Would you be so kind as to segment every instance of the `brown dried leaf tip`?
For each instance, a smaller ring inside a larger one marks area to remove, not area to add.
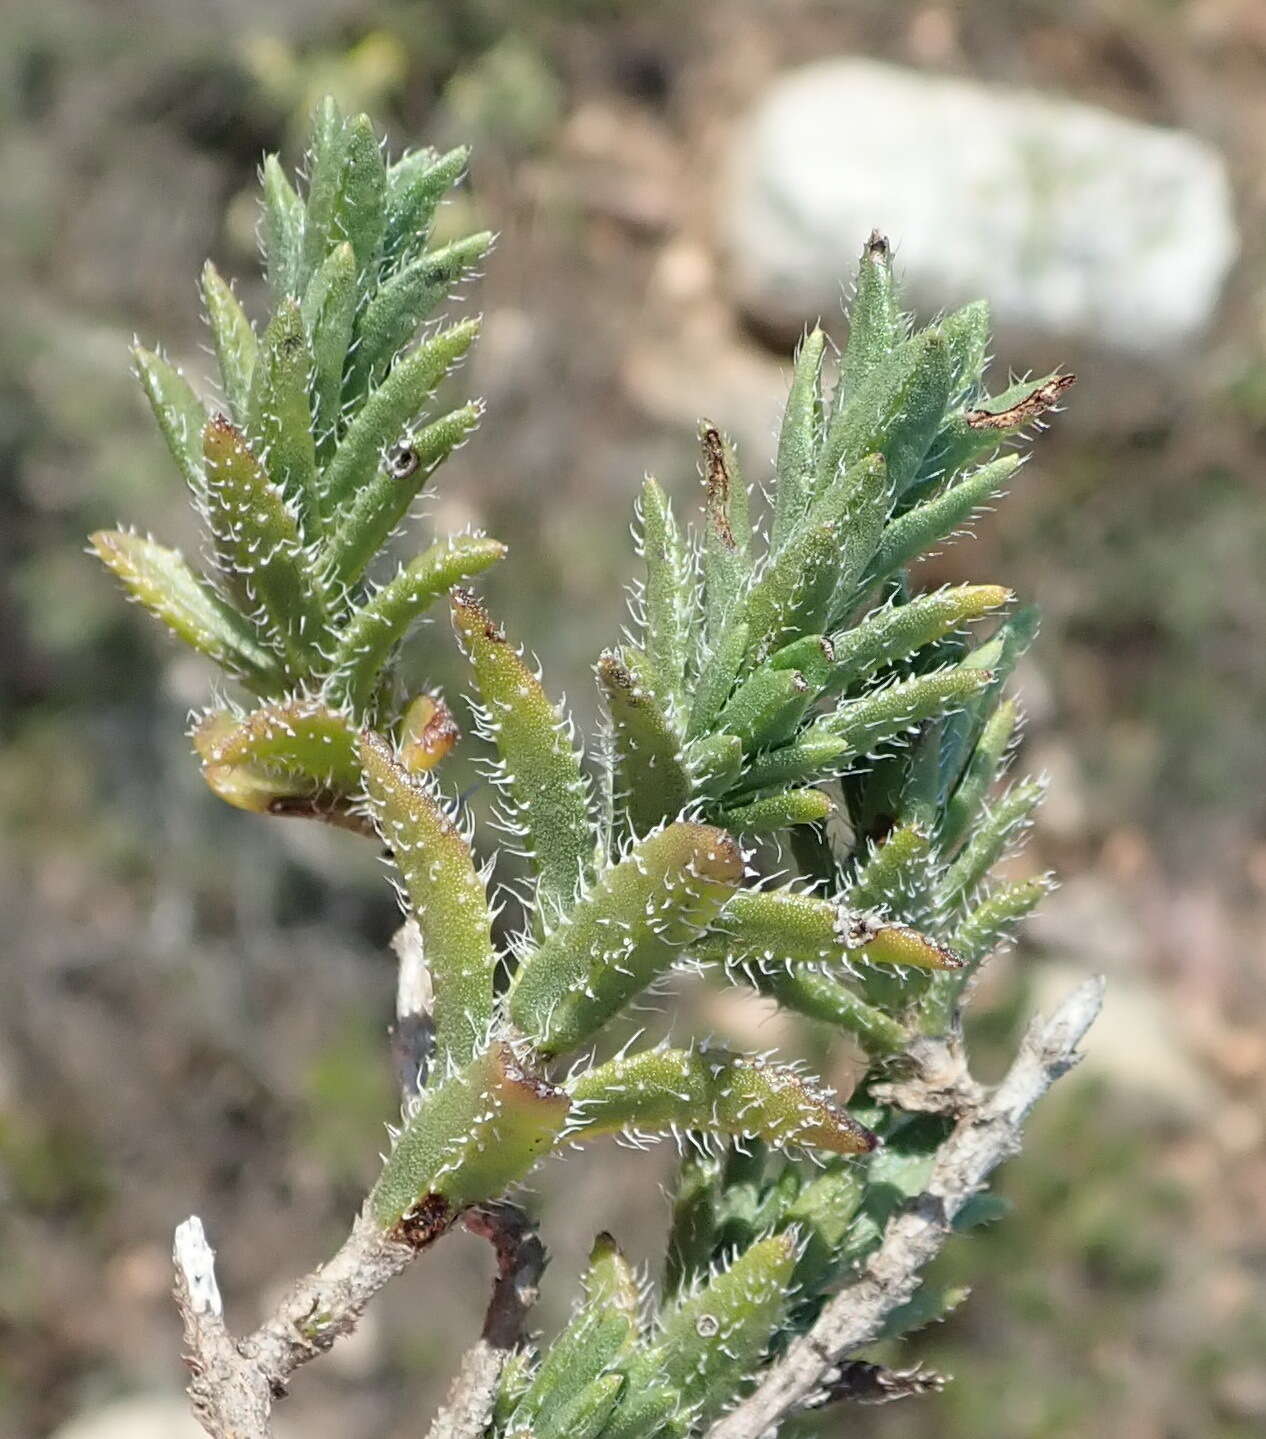
[[[1076,382],[1076,375],[1070,373],[1054,377],[1038,386],[1013,406],[1001,412],[993,412],[981,409],[966,410],[964,416],[967,424],[971,429],[1010,431],[1039,419],[1057,404],[1059,397]]]

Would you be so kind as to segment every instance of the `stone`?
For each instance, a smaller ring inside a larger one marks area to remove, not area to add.
[[[788,74],[759,101],[737,135],[720,217],[733,296],[757,323],[787,334],[819,314],[829,325],[864,240],[875,227],[891,239],[910,305],[926,314],[987,295],[1000,328],[1072,339],[1134,355],[1173,351],[1197,338],[1210,320],[1238,246],[1227,167],[1217,151],[1190,133],[1151,126],[1068,100],[902,69],[864,59],[822,61]]]

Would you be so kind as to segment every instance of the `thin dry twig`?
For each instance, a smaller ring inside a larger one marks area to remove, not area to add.
[[[1023,1123],[1036,1101],[1078,1060],[1077,1047],[1101,1009],[1104,984],[1096,977],[1069,994],[1049,1020],[1034,1019],[1003,1082],[961,1117],[954,1132],[940,1149],[926,1190],[890,1220],[880,1245],[858,1276],[830,1300],[812,1328],[792,1344],[751,1395],[710,1429],[707,1439],[757,1439],[835,1380],[840,1361],[876,1339],[889,1312],[909,1300],[919,1286],[921,1272],[946,1242],[955,1216],[1000,1162],[1018,1149]]]
[[[478,1439],[487,1428],[502,1370],[511,1352],[521,1339],[526,1318],[537,1299],[540,1279],[548,1257],[530,1218],[515,1205],[501,1202],[475,1208],[463,1217],[465,1228],[490,1240],[497,1254],[497,1274],[481,1337],[465,1355],[442,1408],[438,1412],[428,1434],[428,1439]]]

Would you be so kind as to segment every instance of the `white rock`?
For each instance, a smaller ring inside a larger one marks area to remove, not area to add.
[[[876,227],[892,239],[910,303],[926,312],[987,295],[999,325],[1076,338],[1136,353],[1174,348],[1196,337],[1209,320],[1238,247],[1229,182],[1221,155],[1191,134],[1148,126],[1080,103],[848,59],[821,62],[792,73],[773,87],[739,131],[722,222],[737,296],[750,312],[776,326],[797,326],[807,318],[833,316],[864,239]]]

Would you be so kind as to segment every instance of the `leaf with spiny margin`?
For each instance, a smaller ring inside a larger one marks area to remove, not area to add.
[[[588,788],[579,756],[560,711],[550,702],[541,684],[472,593],[458,589],[451,600],[454,628],[471,665],[490,734],[499,753],[516,821],[526,828],[525,844],[537,874],[537,906],[543,924],[547,927],[572,906],[578,889],[589,876],[595,840],[588,804]]]
[[[777,649],[806,634],[820,633],[833,617],[837,596],[849,595],[871,560],[888,512],[891,490],[883,457],[873,455],[860,460],[817,499],[794,537],[780,550],[749,591],[742,612],[754,649]]]
[[[433,152],[419,152],[401,159],[388,173],[388,195],[383,254],[388,265],[394,265],[404,256],[419,248],[427,239],[435,212],[445,193],[459,182],[469,162],[469,149],[460,146],[437,158]]]
[[[433,985],[437,1057],[441,1074],[446,1064],[466,1064],[482,1041],[493,1015],[493,978],[497,960],[487,896],[469,846],[428,781],[411,777],[397,762],[388,745],[379,737],[368,733],[360,740],[360,758],[371,815],[398,868],[421,932],[424,954]]]
[[[178,370],[159,355],[136,345],[132,351],[136,374],[144,390],[161,432],[171,454],[196,500],[202,496],[204,488],[202,436],[208,417],[204,406],[188,382]]]
[[[567,1403],[539,1419],[530,1430],[511,1428],[511,1435],[530,1435],[532,1439],[595,1439],[603,1433],[626,1382],[620,1373],[608,1373],[594,1380]]]
[[[311,148],[308,163],[308,182],[302,240],[302,273],[306,279],[317,272],[332,247],[345,237],[334,234],[333,224],[341,186],[346,149],[346,122],[336,101],[328,94],[319,103],[313,117]]]
[[[685,1432],[685,1425],[681,1417],[683,1403],[680,1391],[662,1384],[652,1384],[635,1389],[626,1382],[619,1403],[601,1432],[602,1439],[672,1439]]]
[[[992,678],[977,700],[967,705],[958,713],[946,719],[942,741],[940,763],[943,787],[948,790],[960,779],[988,715],[996,704],[1003,688],[1037,635],[1041,615],[1036,606],[1027,605],[1019,608],[1002,622],[989,640],[968,652],[960,661],[960,668],[990,671]]]
[[[395,649],[402,642],[413,624],[435,600],[461,581],[484,571],[506,554],[506,547],[495,539],[473,536],[459,536],[437,543],[405,567],[349,617],[339,636],[322,692],[332,705],[348,705],[358,714],[370,704],[382,674]]]
[[[347,379],[343,389],[343,404],[354,403],[368,390],[377,385],[399,351],[412,339],[420,324],[448,294],[452,287],[487,255],[493,241],[492,232],[484,231],[457,240],[410,263],[379,288],[358,319]]]
[[[426,403],[452,365],[466,353],[478,332],[479,322],[473,318],[441,331],[399,361],[370,395],[342,437],[326,471],[324,481],[326,512],[347,511],[377,470],[384,450],[396,443]]]
[[[832,419],[819,459],[818,488],[821,495],[867,455],[880,454],[887,463],[889,482],[898,497],[914,479],[938,431],[949,402],[951,378],[949,349],[939,332],[930,328],[901,343],[890,355],[880,361]]]
[[[527,1349],[516,1349],[507,1358],[499,1376],[497,1392],[491,1415],[491,1420],[494,1431],[499,1434],[503,1432],[511,1414],[532,1382],[534,1363],[532,1352]]]
[[[722,1161],[716,1154],[703,1152],[696,1147],[687,1146],[678,1169],[672,1200],[672,1214],[665,1259],[663,1293],[669,1299],[707,1273],[715,1253],[720,1220]]]
[[[1044,796],[1046,786],[1038,780],[1027,779],[1010,786],[994,804],[986,809],[976,823],[966,843],[947,869],[938,891],[940,900],[947,910],[960,906],[968,899],[1015,838],[1029,824],[1032,813]]]
[[[731,832],[746,835],[770,835],[790,827],[820,823],[826,820],[834,806],[826,794],[817,789],[795,789],[767,796],[747,804],[721,810],[716,815],[717,822]]]
[[[830,678],[835,657],[834,647],[824,635],[806,635],[772,653],[765,662],[768,668],[780,670],[799,670],[817,695]]]
[[[990,307],[986,301],[980,300],[963,306],[945,316],[940,323],[940,329],[950,350],[952,382],[951,389],[953,399],[961,401],[974,399],[980,388],[987,363],[990,340]]]
[[[870,1152],[876,1142],[873,1135],[793,1069],[718,1050],[656,1049],[614,1059],[585,1072],[567,1086],[575,1105],[567,1136],[584,1141],[629,1129],[653,1132],[702,1130],[762,1139],[777,1146],[802,1145],[844,1155]]]
[[[914,823],[897,825],[880,843],[873,844],[858,865],[855,877],[848,887],[847,896],[850,906],[857,911],[884,910],[908,919],[922,912],[927,902],[928,872],[933,863],[931,842],[927,833]]]
[[[192,571],[180,553],[137,534],[115,531],[97,531],[89,539],[99,558],[118,578],[134,598],[191,647],[219,663],[253,689],[265,690],[280,681],[274,656],[260,645],[251,624]]]
[[[239,430],[221,415],[208,422],[203,434],[206,513],[218,563],[226,579],[247,602],[259,606],[264,629],[294,670],[304,673],[318,660],[326,624],[325,604],[313,584],[312,569],[305,554],[297,519],[279,488],[269,479]]]
[[[746,980],[761,994],[776,1001],[780,1006],[854,1035],[868,1053],[877,1056],[900,1052],[910,1038],[904,1026],[867,1002],[836,978],[808,968],[788,968],[785,964],[751,961],[731,971],[731,977]]]
[[[818,721],[807,733],[806,737],[829,736],[844,741],[848,753],[859,756],[872,753],[879,745],[923,721],[958,709],[982,692],[993,678],[989,671],[971,669],[960,665],[891,683],[863,697],[846,702]]]
[[[331,243],[346,242],[351,244],[363,285],[380,258],[384,232],[387,185],[386,169],[381,147],[370,117],[361,113],[346,122],[342,147],[342,165],[331,214],[329,235]]]
[[[685,1404],[699,1423],[707,1422],[744,1390],[786,1313],[798,1251],[796,1236],[786,1233],[759,1240],[702,1288],[681,1300],[663,1316],[661,1333],[653,1349],[627,1377],[630,1385],[662,1378],[681,1391]]]
[[[702,658],[690,708],[687,732],[690,738],[697,739],[708,735],[713,728],[716,717],[730,696],[748,654],[750,635],[747,623],[737,622],[727,628],[710,654]]]
[[[202,273],[202,294],[211,331],[223,388],[232,416],[239,425],[247,424],[252,380],[258,349],[258,341],[253,327],[232,290],[209,259]]]
[[[716,915],[742,879],[745,861],[736,843],[720,829],[679,821],[637,843],[623,860],[605,870],[564,919],[524,961],[515,978],[509,1004],[512,1021],[548,1055],[577,1048],[638,993],[660,976]]]
[[[751,531],[748,498],[732,447],[713,423],[704,421],[699,431],[705,490],[703,575],[704,610],[701,643],[705,651],[710,650],[731,621],[748,578]]]
[[[910,966],[926,969],[960,969],[963,961],[945,944],[902,923],[885,923],[862,915],[833,900],[787,888],[736,893],[715,921],[697,951],[709,955],[724,948],[727,963],[776,960],[795,965],[845,965],[858,960],[872,964]]]
[[[900,309],[899,290],[893,268],[890,243],[876,230],[863,247],[856,278],[854,297],[849,309],[849,332],[840,367],[839,393],[835,398],[835,408],[839,411],[906,336],[907,326]]]
[[[988,792],[998,776],[1015,734],[1018,714],[1014,701],[1006,700],[997,706],[985,721],[962,776],[945,805],[939,836],[942,847],[949,852],[954,848],[978,814]]]
[[[641,494],[639,509],[641,547],[647,572],[643,596],[644,615],[643,644],[650,683],[662,709],[669,710],[683,705],[687,640],[685,603],[690,588],[689,563],[668,497],[655,478],[646,477]]]
[[[630,647],[620,656],[608,653],[601,656],[596,669],[612,722],[616,789],[634,836],[641,837],[657,826],[676,818],[692,798],[693,786],[679,739],[646,676],[646,657]]]
[[[381,551],[432,473],[476,428],[482,415],[482,403],[473,401],[433,421],[412,439],[398,457],[400,463],[385,463],[360,490],[340,517],[326,548],[327,572],[331,585],[352,585]]]
[[[825,694],[840,695],[884,666],[899,661],[946,635],[956,627],[1012,600],[1012,592],[997,585],[960,585],[920,595],[906,603],[889,606],[872,613],[854,627],[831,636],[835,659],[824,687]]]
[[[261,340],[249,395],[247,432],[253,452],[263,458],[269,478],[298,514],[303,535],[310,540],[318,537],[321,517],[317,489],[316,462],[309,385],[313,375],[314,364],[298,300],[288,296],[279,305]]]
[[[540,1074],[529,1071],[506,1042],[495,1042],[461,1069],[423,1091],[406,1122],[368,1199],[369,1209],[378,1225],[390,1233],[432,1196],[438,1196],[449,1219],[463,1208],[498,1195],[528,1173],[538,1158],[551,1147],[566,1118],[569,1100]]]
[[[310,340],[313,359],[313,370],[311,387],[313,423],[317,453],[323,462],[336,445],[341,412],[341,391],[346,358],[351,344],[358,297],[356,260],[350,244],[343,242],[330,252],[307,286],[302,305],[302,315]],[[323,475],[320,480],[323,513],[328,513],[329,506],[324,497],[327,486]]]
[[[313,699],[299,697],[263,705],[229,726],[222,712],[212,712],[194,730],[194,744],[206,767],[247,767],[308,779],[314,786],[348,794],[359,789],[361,774],[357,735],[346,716]]]
[[[849,744],[839,737],[823,732],[815,726],[790,743],[756,756],[744,769],[738,787],[745,791],[764,791],[799,782],[829,777],[838,772],[841,764],[851,753]]]
[[[847,1232],[863,1200],[866,1179],[854,1166],[836,1164],[816,1179],[802,1186],[786,1210],[782,1225],[794,1225],[803,1240],[794,1278],[796,1287],[807,1296],[816,1296],[822,1292],[839,1271],[839,1258]]]
[[[780,431],[775,469],[776,481],[770,548],[776,551],[801,521],[812,496],[823,417],[821,370],[827,336],[816,326],[804,339],[796,356],[792,381]]]
[[[903,1337],[947,1318],[968,1298],[970,1291],[967,1287],[935,1284],[923,1281],[913,1298],[889,1312],[876,1338],[880,1341]]]
[[[274,303],[280,302],[284,297],[300,293],[303,284],[304,256],[305,206],[288,179],[276,154],[265,155],[263,166],[263,220],[261,234],[267,284]]]
[[[570,1320],[547,1351],[533,1382],[513,1414],[510,1431],[533,1429],[537,1432],[585,1389],[630,1353],[638,1337],[639,1293],[635,1273],[609,1235],[602,1234],[594,1242],[584,1283],[584,1297]]]
[[[695,786],[702,794],[715,796],[726,793],[740,777],[743,762],[742,743],[738,736],[718,733],[703,737],[690,745],[687,754],[687,762]]]
[[[1009,940],[1018,924],[1037,907],[1054,886],[1049,875],[1031,879],[998,885],[967,913],[952,935],[952,944],[965,960],[965,969],[959,973],[935,976],[932,985],[921,1003],[920,1026],[925,1033],[936,1035],[945,1033],[950,1027],[959,998],[976,968],[999,946]]]
[[[922,501],[890,521],[883,532],[877,549],[868,567],[866,583],[882,579],[925,553],[934,545],[953,537],[957,529],[999,496],[1022,462],[1022,456],[1011,454],[1002,456],[955,483],[939,495]]]
[[[791,737],[815,698],[811,687],[799,671],[791,669],[774,669],[763,666],[751,674],[738,688],[722,710],[715,722],[718,729],[738,736],[746,754],[773,747]]]

